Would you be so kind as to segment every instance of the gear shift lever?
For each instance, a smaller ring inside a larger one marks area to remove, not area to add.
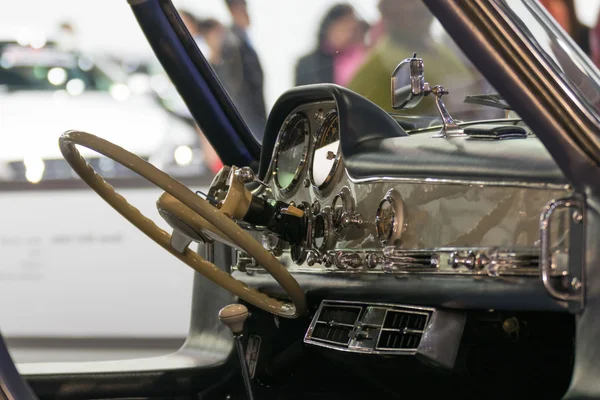
[[[248,397],[249,400],[253,400],[254,398],[251,385],[250,377],[247,364],[245,358],[245,354],[244,347],[242,343],[244,324],[249,315],[247,307],[241,304],[231,304],[221,309],[218,316],[221,322],[229,328],[233,333],[237,351],[240,361],[242,374]]]

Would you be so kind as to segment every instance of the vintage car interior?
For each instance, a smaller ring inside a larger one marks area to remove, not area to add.
[[[193,49],[170,1],[129,0],[143,30],[200,125],[236,140],[238,152],[214,144],[227,165],[217,174],[207,193],[196,193],[133,154],[88,132],[68,131],[59,138],[61,152],[78,175],[109,204],[156,243],[197,271],[190,335],[182,349],[173,355],[153,359],[98,363],[18,366],[29,386],[25,386],[14,369],[4,373],[6,398],[25,398],[33,392],[41,398],[196,398],[200,399],[399,398],[414,394],[425,398],[595,398],[598,394],[597,306],[598,283],[589,265],[595,261],[597,167],[593,146],[584,134],[597,135],[599,126],[588,121],[567,88],[542,97],[532,83],[552,79],[546,65],[509,22],[514,17],[504,1],[424,1],[444,26],[501,93],[482,100],[496,103],[501,95],[516,113],[497,120],[460,122],[443,103],[450,95],[442,82],[427,82],[427,60],[408,53],[391,74],[390,104],[407,112],[421,102],[434,102],[440,114],[438,123],[390,114],[355,92],[332,84],[309,85],[291,89],[282,95],[271,110],[260,148],[253,143],[206,70],[206,61]],[[79,156],[78,146],[90,148],[124,165],[165,190],[157,202],[157,211],[173,230],[166,233],[121,197]],[[467,35],[474,25],[488,36]],[[506,51],[515,57],[506,64]]]

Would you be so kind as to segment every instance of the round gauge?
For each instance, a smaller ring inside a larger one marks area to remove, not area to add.
[[[311,183],[320,190],[323,190],[333,178],[340,159],[340,143],[339,120],[337,112],[334,108],[326,115],[322,125],[317,136],[312,156],[312,162],[310,172]]]
[[[403,231],[404,217],[404,209],[402,200],[398,192],[392,189],[386,195],[380,202],[376,212],[375,226],[377,236],[381,243],[385,245],[390,244],[394,244],[400,237]]]
[[[289,118],[285,123],[279,138],[279,142],[276,157],[274,174],[277,187],[284,192],[290,191],[297,183],[299,179],[306,160],[310,135],[310,126],[308,118],[304,114],[296,113]]]

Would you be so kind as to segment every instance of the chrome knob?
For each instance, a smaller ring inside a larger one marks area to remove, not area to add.
[[[350,268],[356,269],[363,265],[363,261],[361,256],[356,253],[345,254],[341,252],[336,254],[335,261],[335,265],[340,269],[344,270]]]
[[[469,269],[474,269],[475,260],[476,258],[474,252],[469,252],[466,254],[458,252],[452,252],[449,257],[448,261],[448,265],[455,269],[461,266],[465,266]]]
[[[381,256],[374,252],[367,254],[366,261],[366,263],[367,267],[372,269],[377,267],[379,265],[384,263],[385,261],[384,257]]]
[[[334,265],[335,260],[335,256],[332,254],[325,253],[322,257],[322,263],[324,266],[329,268],[330,267]]]
[[[352,214],[344,212],[341,216],[340,219],[340,227],[343,229],[349,227],[353,225],[359,227],[364,223],[364,221],[361,215],[357,213],[358,214]]]
[[[249,167],[242,167],[236,171],[236,176],[244,183],[249,183],[253,182],[255,178],[255,174],[253,170]]]
[[[307,258],[306,262],[308,266],[312,266],[318,263],[320,263],[320,259],[317,254],[313,251],[310,251],[307,256]]]

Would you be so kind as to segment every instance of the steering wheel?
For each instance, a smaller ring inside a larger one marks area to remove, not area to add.
[[[184,185],[170,176],[139,157],[112,143],[91,134],[79,131],[66,131],[59,139],[59,146],[62,154],[73,169],[93,190],[126,219],[159,245],[189,266],[217,284],[249,303],[268,312],[287,318],[295,318],[306,311],[306,301],[304,293],[298,283],[277,259],[249,234],[218,209],[197,195]],[[77,149],[76,144],[95,151],[130,169],[160,188],[194,212],[202,217],[216,228],[230,240],[251,256],[271,274],[289,296],[291,303],[275,299],[248,286],[204,259],[196,252],[188,248],[177,250],[171,243],[172,236],[142,214],[138,209],[131,205],[86,162]]]

